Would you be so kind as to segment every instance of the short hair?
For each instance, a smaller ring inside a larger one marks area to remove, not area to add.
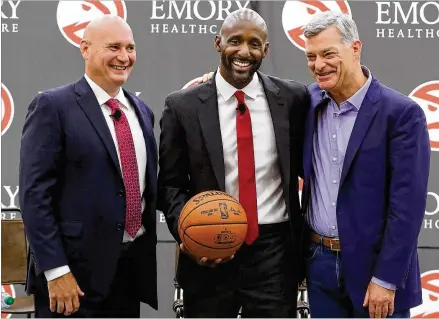
[[[342,38],[341,42],[347,45],[359,40],[358,30],[356,24],[351,17],[346,14],[339,12],[327,11],[316,15],[305,25],[304,29],[304,33],[305,38],[310,38],[317,35],[321,32],[334,25],[339,31]]]
[[[255,11],[251,9],[247,8],[242,8],[235,11],[228,15],[224,21],[220,30],[220,35],[222,35],[224,27],[228,26],[229,25],[238,21],[252,21],[258,25],[266,34],[267,32],[267,26],[265,20]]]

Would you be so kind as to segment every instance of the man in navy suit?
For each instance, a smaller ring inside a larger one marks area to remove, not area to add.
[[[40,93],[30,105],[23,130],[20,159],[20,205],[30,248],[27,291],[35,296],[35,317],[73,316],[78,317],[140,317],[140,301],[157,309],[156,241],[156,187],[157,151],[153,131],[154,119],[152,111],[135,96],[121,88],[128,78],[136,59],[136,51],[131,29],[122,18],[105,16],[91,22],[86,28],[80,49],[85,62],[85,74],[79,81]]]
[[[360,64],[361,44],[356,26],[352,19],[341,13],[328,12],[314,18],[307,24],[304,30],[306,55],[309,67],[316,81],[309,88],[312,104],[307,120],[304,151],[304,183],[302,205],[309,232],[304,238],[306,243],[307,279],[312,317],[410,317],[410,308],[421,304],[421,286],[417,250],[417,241],[425,210],[430,161],[430,148],[425,116],[420,106],[405,96],[381,84],[368,69]]]

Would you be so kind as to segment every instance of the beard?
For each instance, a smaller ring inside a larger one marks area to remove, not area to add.
[[[232,63],[235,57],[227,56],[225,54],[221,54],[221,62],[223,66],[227,73],[228,73],[235,83],[240,84],[249,83],[253,77],[254,73],[259,69],[262,63],[262,59],[259,61],[251,61],[247,60],[245,61],[249,62],[251,67],[249,71],[242,73],[243,72],[237,73],[233,68],[233,67]]]

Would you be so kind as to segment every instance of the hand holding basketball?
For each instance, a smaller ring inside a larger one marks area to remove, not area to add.
[[[181,243],[180,246],[180,250],[184,253],[192,257],[199,265],[204,266],[215,267],[220,264],[232,260],[234,257],[234,255],[224,258],[219,258],[215,260],[210,260],[206,257],[204,257],[198,258],[190,253],[185,247],[183,243]]]
[[[221,191],[206,191],[193,196],[186,204],[181,211],[178,223],[178,229],[180,237],[182,241],[181,250],[194,258],[199,264],[212,266],[232,259],[234,255],[243,243],[247,232],[247,220],[245,212],[243,208],[238,201],[231,196]]]

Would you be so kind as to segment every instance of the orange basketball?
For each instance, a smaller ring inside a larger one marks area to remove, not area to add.
[[[233,255],[241,246],[244,241],[247,231],[247,219],[245,211],[239,202],[231,196],[221,191],[207,191],[198,194],[191,198],[183,208],[180,214],[178,225],[179,235],[183,243],[188,251],[198,258],[206,257],[213,260],[219,258],[224,258]]]

